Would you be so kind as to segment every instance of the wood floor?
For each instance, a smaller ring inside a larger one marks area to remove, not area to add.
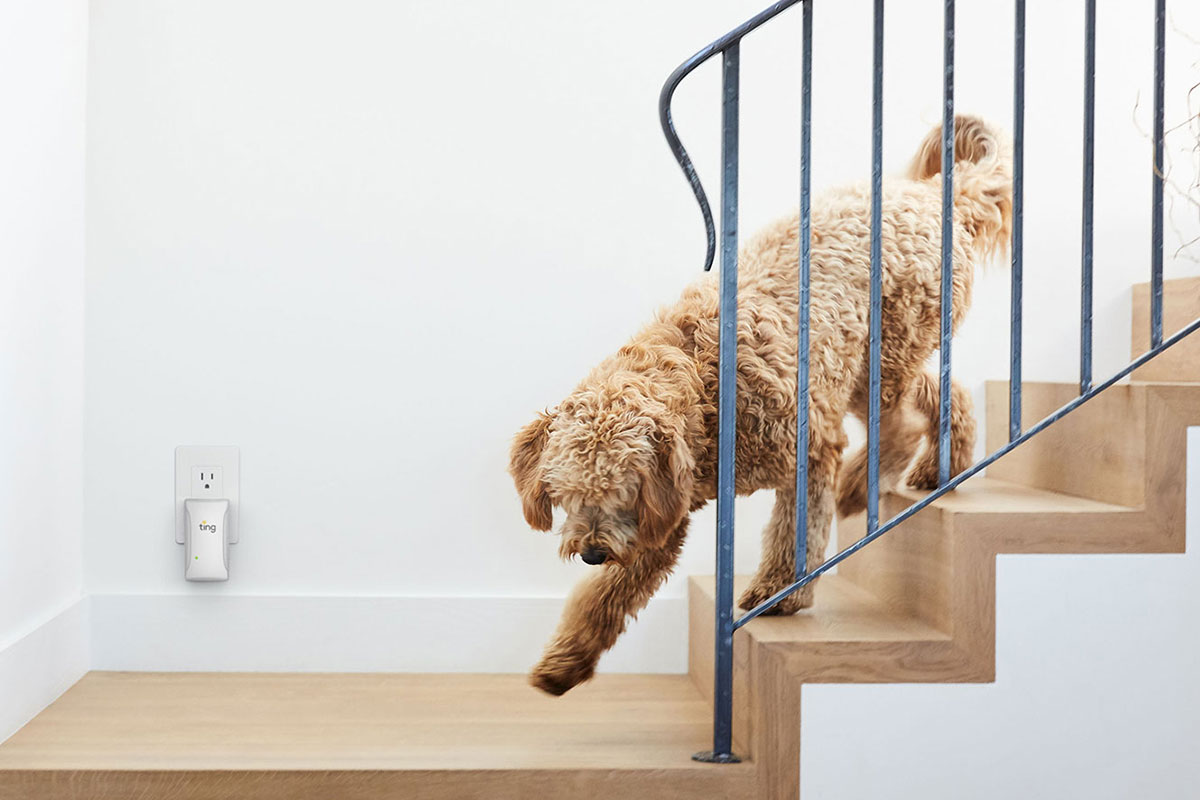
[[[527,686],[523,675],[493,675],[118,673],[92,672],[0,748],[0,798],[239,798],[501,798],[600,797],[620,793],[625,797],[744,797],[752,795],[753,765],[715,766],[693,762],[689,754],[708,747],[712,712],[686,675],[605,675],[562,698],[551,698]]]

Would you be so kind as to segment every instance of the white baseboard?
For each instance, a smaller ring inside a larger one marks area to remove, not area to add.
[[[171,671],[526,672],[536,661],[554,629],[564,602],[562,598],[466,598],[218,595],[91,595],[93,670]],[[655,598],[601,663],[602,672],[686,672],[687,628],[686,598]]]
[[[0,697],[0,743],[8,738],[80,679],[89,670],[89,607],[87,597],[79,599],[0,651],[0,683],[3,693]]]

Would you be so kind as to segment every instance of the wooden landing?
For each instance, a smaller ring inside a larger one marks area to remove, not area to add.
[[[94,671],[0,747],[0,798],[112,800],[139,797],[207,800],[421,798],[696,798],[738,798],[754,796],[753,765],[713,766],[691,761],[690,754],[710,747],[711,709],[686,675],[604,675],[558,699],[531,689],[520,675],[111,673]]]

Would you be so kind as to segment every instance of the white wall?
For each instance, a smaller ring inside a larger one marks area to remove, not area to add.
[[[84,129],[87,8],[83,0],[3,0],[0,4],[0,102],[5,122],[0,127],[0,374],[0,638],[0,741],[79,677],[86,664],[86,610],[82,604],[83,399]]]
[[[660,82],[683,57],[757,9],[761,0],[642,3],[285,2],[278,0],[166,4],[145,0],[107,0],[92,9],[89,88],[86,479],[87,581],[99,615],[137,600],[163,628],[173,612],[161,595],[240,597],[246,610],[260,597],[381,598],[378,615],[396,598],[476,597],[499,616],[485,627],[539,640],[548,632],[504,603],[539,598],[552,609],[586,567],[557,563],[555,538],[527,530],[505,469],[508,437],[538,409],[557,402],[588,368],[698,274],[703,244],[698,213],[656,126]],[[1029,26],[1026,378],[1074,379],[1076,369],[1081,105],[1081,3],[1031,3]],[[1112,371],[1127,359],[1129,284],[1146,278],[1149,248],[1149,146],[1134,120],[1146,126],[1151,66],[1151,3],[1107,5],[1101,14],[1097,141],[1096,375]],[[747,231],[794,207],[798,177],[798,13],[744,43],[743,211]],[[866,0],[848,0],[818,9],[813,182],[819,187],[866,178],[869,164],[869,36]],[[171,448],[181,443],[241,445],[243,456],[243,537],[232,553],[232,580],[226,585],[186,585],[171,531]],[[926,0],[889,15],[885,165],[895,172],[940,113],[940,3]],[[986,2],[960,7],[958,107],[1006,123],[1011,114],[1011,19]],[[1008,272],[999,266],[982,282],[972,320],[955,343],[955,372],[975,388],[1007,371]],[[718,139],[716,68],[706,67],[680,94],[677,121],[711,182]],[[1172,29],[1169,46],[1168,123],[1179,122],[1196,46]],[[751,569],[770,497],[758,497],[741,507],[740,569]],[[699,514],[679,574],[711,570],[711,510]],[[627,662],[634,668],[679,669],[683,649],[654,637]],[[682,579],[666,587],[646,617],[681,624]],[[1178,203],[1173,217],[1186,239],[1197,232],[1196,217]],[[1176,24],[1195,33],[1197,11],[1175,4]],[[411,636],[452,619],[428,603],[430,615]],[[1172,258],[1169,274],[1196,272],[1194,263]]]

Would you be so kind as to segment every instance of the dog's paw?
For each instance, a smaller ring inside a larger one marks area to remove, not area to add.
[[[909,472],[906,481],[911,488],[926,491],[931,491],[939,487],[939,467],[936,449],[931,449],[921,456]]]
[[[577,685],[590,679],[594,674],[595,660],[569,656],[552,652],[546,654],[530,673],[529,681],[532,686],[554,696],[561,696]]]
[[[739,607],[747,611],[754,608],[791,584],[791,580],[779,581],[763,580],[756,578],[740,597],[738,603]],[[812,607],[814,599],[814,584],[810,583],[786,597],[777,604],[763,613],[763,615],[791,615],[802,609]]]

